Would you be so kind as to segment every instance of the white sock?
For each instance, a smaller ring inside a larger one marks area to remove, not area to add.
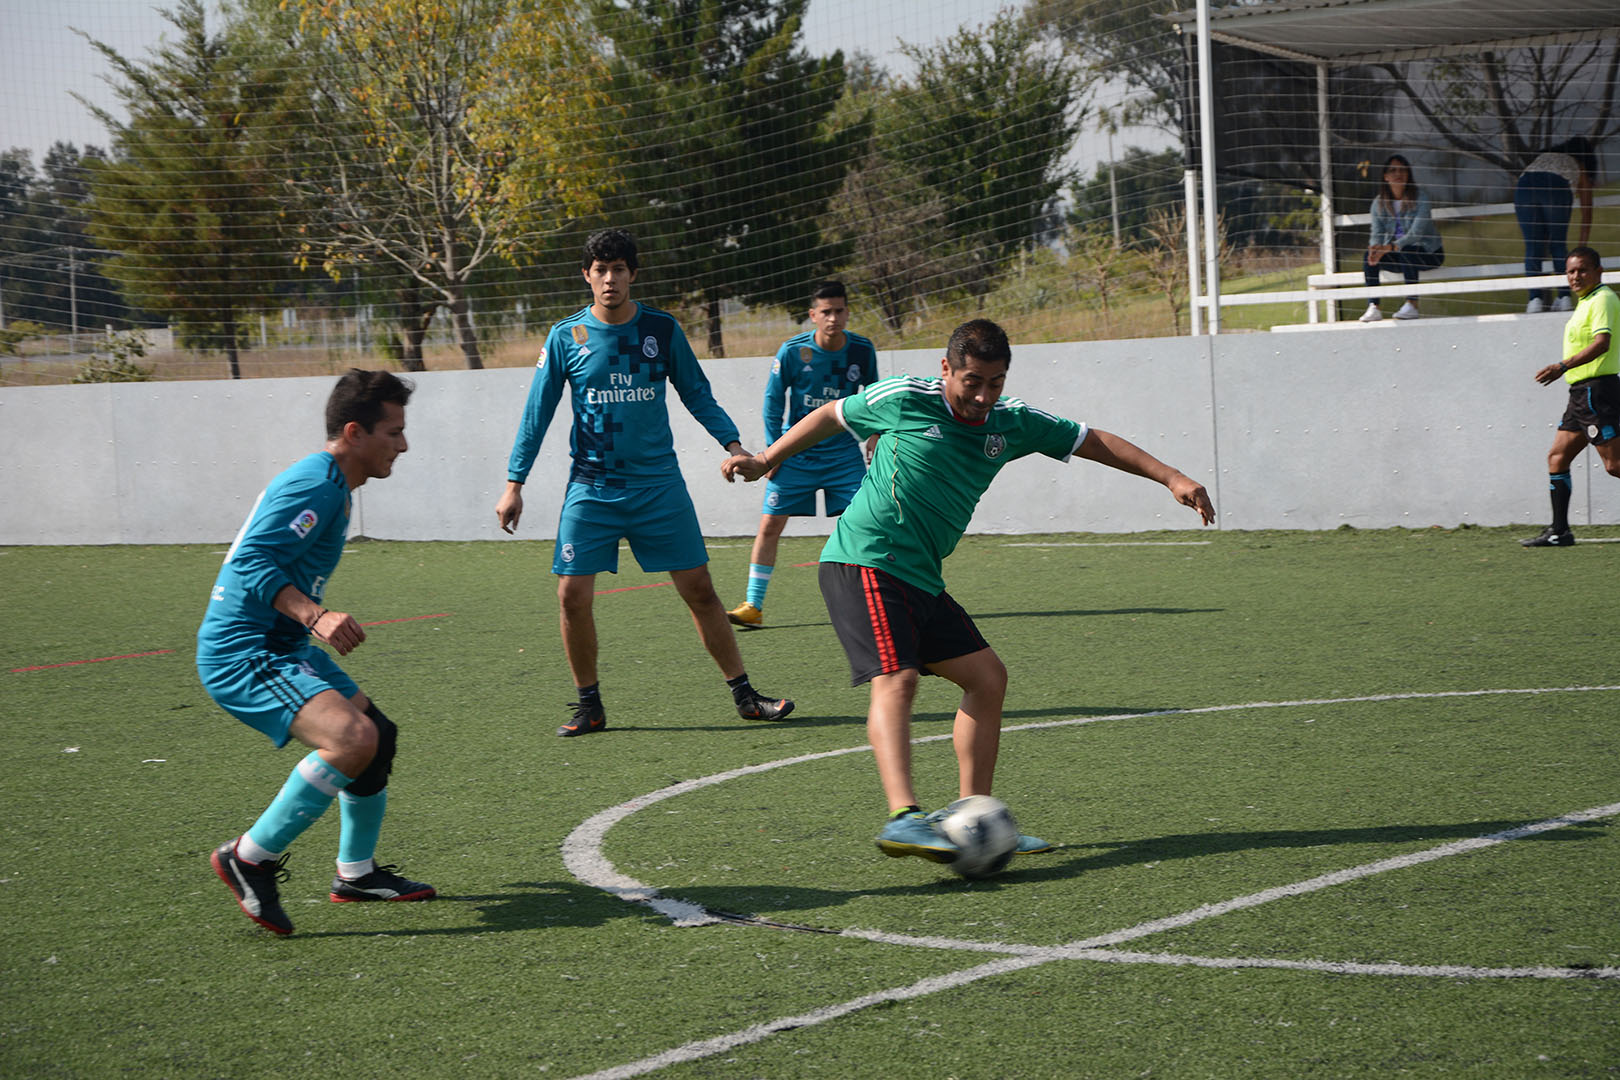
[[[281,853],[277,852],[269,852],[251,840],[249,836],[243,834],[238,840],[236,846],[236,854],[242,860],[251,863],[260,863],[277,860]]]
[[[336,861],[339,876],[350,881],[360,878],[371,872],[375,867],[375,858],[369,858],[362,861],[352,862]]]

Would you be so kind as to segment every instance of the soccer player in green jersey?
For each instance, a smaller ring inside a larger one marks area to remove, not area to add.
[[[1588,443],[1594,446],[1608,474],[1620,477],[1620,368],[1620,297],[1603,283],[1599,252],[1583,245],[1571,251],[1566,260],[1566,278],[1577,303],[1564,331],[1563,361],[1541,367],[1533,376],[1544,386],[1563,380],[1569,387],[1568,402],[1547,457],[1552,508],[1552,523],[1539,534],[1519,541],[1525,547],[1572,546],[1576,541],[1567,519],[1572,493],[1571,466]]]
[[[867,729],[891,815],[877,838],[878,849],[893,857],[912,855],[943,863],[954,861],[957,848],[934,827],[944,812],[924,813],[914,793],[910,766],[910,717],[919,678],[922,673],[944,676],[964,691],[954,725],[960,796],[991,794],[1007,681],[1006,668],[959,604],[946,592],[940,566],[959,541],[980,498],[1003,465],[1036,452],[1064,461],[1077,456],[1162,483],[1207,526],[1216,516],[1205,487],[1117,435],[1042,412],[1002,393],[1010,364],[1010,346],[1003,330],[990,320],[975,319],[957,328],[950,337],[938,379],[899,376],[881,380],[861,394],[821,405],[760,455],[732,455],[721,466],[726,479],[758,480],[793,455],[846,430],[859,439],[880,436],[869,472],[821,554],[820,579],[829,614],[851,664],[853,684],[871,683]],[[1026,834],[1017,849],[1024,854],[1053,850],[1051,844]]]

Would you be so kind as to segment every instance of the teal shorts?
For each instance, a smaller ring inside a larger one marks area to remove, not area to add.
[[[639,566],[648,573],[686,570],[707,564],[708,558],[697,516],[684,482],[678,480],[662,486],[649,488],[606,488],[572,481],[568,486],[559,519],[552,573],[562,576],[590,575],[605,572],[618,572],[619,540],[626,539]]]
[[[816,516],[816,493],[822,490],[826,517],[836,516],[846,509],[862,482],[866,469],[862,455],[856,450],[825,463],[802,464],[795,458],[783,463],[775,476],[767,482],[761,513],[774,516]]]
[[[290,653],[255,652],[235,661],[197,665],[203,686],[217,704],[238,719],[269,737],[278,748],[289,742],[291,725],[302,706],[323,690],[336,690],[348,700],[359,694],[359,688],[325,651],[309,643]]]

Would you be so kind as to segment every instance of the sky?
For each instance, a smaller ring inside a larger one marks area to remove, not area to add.
[[[76,93],[115,113],[120,105],[103,79],[109,65],[75,29],[107,44],[129,59],[143,59],[166,31],[173,37],[173,29],[158,13],[166,4],[137,0],[0,0],[0,148],[21,147],[31,150],[36,167],[53,141],[107,145],[106,129],[72,95]],[[990,21],[1010,0],[811,0],[805,19],[804,41],[808,51],[821,56],[841,48],[847,56],[859,49],[892,70],[904,69],[899,43],[929,44],[965,25],[978,26]],[[208,11],[216,9],[213,0],[205,0]]]

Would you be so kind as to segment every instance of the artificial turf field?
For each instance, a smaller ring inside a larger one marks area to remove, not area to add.
[[[1530,529],[968,537],[946,566],[947,580],[1011,669],[998,787],[1026,830],[1064,845],[979,883],[927,862],[884,859],[871,844],[884,810],[863,729],[866,691],[853,689],[815,585],[816,538],[785,538],[762,629],[741,637],[754,684],[799,703],[784,725],[740,721],[674,590],[633,568],[598,580],[606,733],[562,741],[572,689],[558,641],[549,543],[352,543],[326,599],[375,627],[344,665],[403,729],[379,857],[440,890],[430,904],[329,904],[336,811],[295,843],[282,895],[298,933],[279,940],[246,920],[208,866],[207,852],[251,823],[298,759],[216,709],[197,685],[194,632],[224,546],[1,549],[0,722],[0,1077],[556,1076],[695,1078],[1330,1077],[1346,1076],[1607,1077],[1620,1075],[1620,691],[1612,578],[1620,529],[1585,529],[1575,549],[1524,551],[1512,540]],[[930,678],[918,697],[918,793],[932,807],[955,797],[950,686]],[[711,570],[728,606],[743,592],[747,539],[713,541]]]

